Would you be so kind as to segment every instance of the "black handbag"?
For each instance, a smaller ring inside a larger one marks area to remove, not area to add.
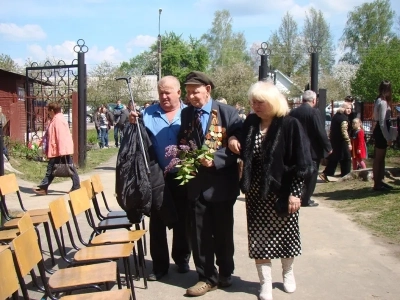
[[[285,217],[290,215],[289,210],[289,201],[288,196],[287,198],[286,195],[283,197],[278,197],[275,202],[274,205],[274,209],[279,217]]]
[[[61,162],[57,164],[54,164],[52,172],[52,175],[55,177],[71,177],[74,173],[74,165],[68,163],[66,156],[64,156],[64,162],[65,163]]]

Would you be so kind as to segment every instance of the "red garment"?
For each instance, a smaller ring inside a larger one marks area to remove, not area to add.
[[[356,130],[351,136],[352,154],[352,158],[359,159],[365,159],[366,157],[366,146],[364,133],[363,129]]]

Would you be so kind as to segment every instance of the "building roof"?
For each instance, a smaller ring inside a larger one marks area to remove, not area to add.
[[[22,74],[17,73],[8,71],[0,68],[0,77],[4,77],[8,76],[19,77],[25,80],[26,76]],[[29,79],[30,82],[34,82],[39,84],[47,86],[51,86],[54,85],[50,82],[47,82],[36,79],[30,78]]]

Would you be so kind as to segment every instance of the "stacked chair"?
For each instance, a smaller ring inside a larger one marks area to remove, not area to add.
[[[15,174],[0,176],[0,192],[3,197],[15,193],[18,199],[22,213],[11,217],[4,197],[0,203],[1,212],[7,220],[4,227],[0,229],[0,300],[7,299],[19,299],[18,290],[22,291],[23,299],[31,300],[25,281],[26,277],[30,274],[34,286],[44,294],[43,298],[57,299],[61,294],[62,298],[68,300],[95,299],[136,300],[130,260],[131,255],[135,263],[137,276],[139,276],[139,265],[143,274],[145,287],[147,288],[144,254],[142,240],[147,231],[138,229],[132,229],[133,225],[122,214],[115,218],[106,218],[95,223],[91,210],[91,205],[93,201],[85,186],[88,182],[82,184],[83,188],[69,193],[69,204],[75,231],[72,227],[70,217],[64,197],[60,197],[52,201],[47,208],[31,210],[26,209],[22,201]],[[63,268],[58,264],[59,270],[52,270],[46,278],[46,269],[42,255],[40,239],[38,228],[42,223],[45,227],[45,231],[53,263],[55,264],[49,226],[52,227],[59,254],[63,262]],[[80,216],[85,216],[91,231],[90,238],[85,239],[78,225],[82,220]],[[118,260],[124,268],[126,288],[122,288],[120,273],[118,269]],[[72,247],[66,248],[67,237]],[[115,284],[119,286],[117,290],[110,290]],[[93,189],[91,181],[89,181],[92,193]],[[78,239],[81,245],[78,246]]]

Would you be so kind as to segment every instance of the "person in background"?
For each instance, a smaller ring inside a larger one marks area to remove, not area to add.
[[[108,116],[107,109],[104,107],[102,107],[100,113],[99,119],[100,137],[100,147],[101,149],[105,148],[109,148],[108,137],[108,133],[110,126],[110,121]]]
[[[384,191],[391,190],[393,187],[384,182],[385,162],[386,151],[387,147],[392,145],[393,141],[390,135],[390,125],[391,109],[390,105],[392,100],[392,87],[391,82],[387,80],[383,80],[379,86],[379,94],[374,104],[373,118],[375,125],[373,132],[373,136],[375,143],[375,154],[373,164],[373,169],[374,185],[373,190],[378,191]]]
[[[348,95],[349,96],[346,96],[344,100],[345,102],[350,104],[351,106],[351,111],[349,115],[348,114],[349,128],[348,126],[349,134],[352,130],[352,124],[353,120],[357,117],[357,114],[355,110],[354,103],[354,98],[352,96]]]
[[[46,106],[50,120],[42,141],[42,145],[48,159],[48,163],[45,176],[40,184],[32,190],[39,195],[47,195],[49,186],[52,182],[54,178],[52,174],[54,165],[64,163],[73,164],[72,156],[73,152],[73,143],[72,136],[70,132],[68,124],[61,112],[61,105],[56,102],[52,102]],[[70,191],[72,191],[80,188],[80,180],[75,167],[73,165],[72,169],[73,175],[71,176],[72,182],[72,187]]]
[[[301,246],[299,226],[299,210],[301,206],[301,195],[305,179],[310,176],[314,171],[308,139],[301,124],[296,118],[288,116],[289,108],[286,99],[272,83],[259,81],[251,86],[248,92],[249,101],[255,113],[249,115],[244,122],[240,136],[234,136],[229,139],[229,147],[234,153],[239,153],[243,161],[243,173],[240,185],[246,199],[249,257],[255,261],[261,287],[259,296],[259,300],[272,300],[272,259],[280,259],[282,264],[283,288],[288,293],[293,293],[296,289],[296,283],[293,270],[294,258],[301,254]]]
[[[219,98],[215,101],[217,101],[221,103],[227,104],[227,102],[225,98]]]
[[[129,115],[131,110],[129,109],[124,105],[123,106],[123,107],[120,118],[117,124],[116,125],[115,124],[114,131],[117,126],[120,132],[121,140],[122,141],[124,134],[125,128],[129,123]],[[131,100],[130,103],[132,104]]]
[[[324,182],[329,182],[328,176],[334,176],[335,171],[338,163],[340,163],[341,175],[340,173],[341,178],[351,172],[351,153],[352,147],[348,129],[349,125],[348,120],[348,116],[351,112],[352,107],[350,103],[344,102],[338,110],[333,117],[331,121],[330,134],[330,140],[332,147],[332,153],[328,157],[328,161],[327,165],[325,169],[319,176]]]
[[[318,203],[314,202],[311,198],[314,192],[316,185],[318,176],[318,172],[321,159],[324,157],[324,151],[329,154],[332,152],[332,148],[323,125],[322,118],[319,110],[315,108],[317,101],[317,96],[315,92],[310,90],[308,90],[303,93],[302,99],[303,103],[297,108],[293,109],[289,114],[299,120],[310,142],[310,147],[314,170],[312,176],[305,179],[305,190],[301,197],[302,203],[301,205],[311,207],[318,206]]]
[[[114,125],[114,133],[115,147],[119,147],[121,141],[123,136],[123,132],[121,130],[118,126],[115,126],[118,124],[122,114],[123,108],[124,108],[121,102],[121,100],[119,100],[115,103],[117,104],[113,111],[113,123],[110,125]]]
[[[100,142],[100,117],[102,106],[98,106],[93,116],[93,119],[95,127],[97,134],[98,139]]]
[[[365,169],[366,167],[364,160],[366,157],[366,151],[367,151],[365,139],[364,131],[362,127],[362,123],[360,119],[356,118],[354,118],[352,122],[351,142],[352,146],[352,156],[353,170],[361,169]]]
[[[7,119],[5,115],[2,111],[2,107],[0,105],[0,123],[3,128],[3,131],[7,123]],[[4,144],[3,149],[3,155],[7,158],[5,159],[9,160],[8,151],[8,150]],[[3,133],[4,135],[4,130]]]
[[[186,183],[190,208],[189,216],[191,223],[191,241],[193,252],[193,257],[198,277],[198,283],[187,289],[186,294],[190,296],[201,296],[220,287],[228,287],[232,285],[232,276],[234,269],[234,236],[233,231],[234,219],[233,208],[239,192],[239,180],[237,157],[227,147],[227,141],[230,135],[237,133],[240,129],[242,124],[236,110],[232,107],[213,100],[210,94],[215,85],[206,74],[198,71],[192,71],[186,77],[185,83],[187,98],[192,104],[181,111],[181,125],[178,137],[179,145],[188,145],[194,142],[198,148],[205,146],[209,148],[209,152],[213,154],[213,159],[209,160],[204,158],[200,160],[201,165],[198,169],[196,176]],[[218,271],[215,266],[214,262],[218,265]]]

